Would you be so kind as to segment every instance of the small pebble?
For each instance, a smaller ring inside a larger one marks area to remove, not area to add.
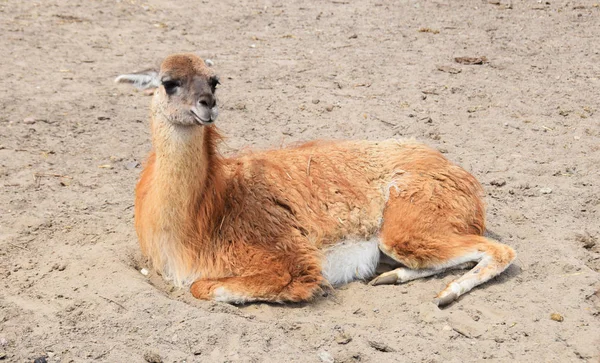
[[[214,62],[210,59],[206,59],[205,62],[205,64],[209,67],[210,67],[214,66]]]
[[[395,349],[392,348],[386,344],[381,342],[368,340],[368,342],[371,347],[379,351],[384,352],[395,352]]]
[[[587,249],[591,249],[595,246],[597,242],[597,238],[593,236],[588,232],[586,231],[585,233],[581,234],[576,234],[575,238],[581,243],[582,243],[583,248]],[[1,346],[1,342],[0,340],[0,344]]]
[[[351,340],[352,342],[352,337],[351,337],[347,334],[344,332],[340,332],[335,338],[336,343],[343,345],[348,344]]]
[[[23,120],[23,123],[28,124],[35,124],[36,120],[34,117],[28,117]]]
[[[162,363],[163,361],[159,354],[155,352],[149,351],[148,351],[144,353],[143,357],[146,362],[151,363]]]
[[[0,337],[0,346],[4,346],[8,345],[8,340],[4,337]]]
[[[325,110],[329,112],[333,111],[333,107],[334,109],[333,105],[327,105],[325,109],[327,109]]]
[[[550,194],[552,193],[552,189],[550,188],[542,188],[539,190],[541,194]]]
[[[333,357],[329,352],[325,351],[322,351],[318,353],[318,355],[321,361],[325,363],[334,363],[335,361]]]
[[[135,161],[132,161],[125,163],[125,168],[128,170],[134,169],[139,167],[140,165],[140,163],[139,162],[134,160]]]
[[[149,272],[146,268],[142,268],[140,271],[141,274],[145,276],[146,276],[150,273]]]
[[[498,179],[500,180],[493,180],[489,183],[492,185],[497,187],[501,187],[505,185],[506,185],[506,181],[502,179]]]
[[[552,320],[559,322],[563,322],[564,320],[563,316],[557,313],[552,313],[550,317],[551,317]]]
[[[317,104],[321,101],[318,99],[313,99],[312,102],[313,104]]]

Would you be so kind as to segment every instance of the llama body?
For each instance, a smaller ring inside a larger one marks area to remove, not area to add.
[[[213,87],[208,99],[204,83],[210,84],[214,76],[199,58],[192,55],[174,55],[165,60],[158,75],[161,85],[154,94],[151,125],[154,149],[148,160],[136,189],[135,224],[142,251],[162,274],[179,286],[191,285],[191,292],[196,298],[242,303],[250,301],[303,301],[313,298],[324,285],[339,285],[357,279],[365,280],[374,276],[377,265],[383,257],[394,269],[375,278],[372,285],[397,283],[435,274],[450,268],[475,267],[440,293],[436,302],[443,305],[502,272],[516,256],[511,248],[483,237],[485,226],[481,187],[469,173],[445,159],[439,152],[413,141],[317,141],[294,147],[246,154],[231,158],[222,158],[216,151],[220,136],[212,123],[216,110]],[[197,107],[188,116],[185,107]]]

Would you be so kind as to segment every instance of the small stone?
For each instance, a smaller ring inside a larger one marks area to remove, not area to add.
[[[321,101],[318,99],[312,99],[312,103],[315,104],[317,104]]]
[[[384,352],[394,352],[397,351],[386,344],[381,342],[368,340],[368,342],[371,347],[379,351]]]
[[[329,352],[325,351],[320,351],[318,354],[318,356],[322,362],[327,363],[334,363],[335,361],[333,357]]]
[[[504,179],[500,179],[498,180],[492,180],[490,183],[492,186],[501,187],[505,185],[506,185],[506,181]]]
[[[334,106],[332,105],[328,105],[325,107],[326,111],[330,112],[333,111]]]
[[[551,194],[553,189],[545,187],[547,188],[542,188],[538,191],[542,194]]]
[[[64,271],[66,268],[66,264],[60,264],[57,269],[59,271]]]
[[[4,360],[6,357],[7,356],[5,352],[0,351],[0,360]]]
[[[593,236],[588,232],[586,231],[585,233],[581,234],[576,234],[575,239],[581,243],[582,243],[583,248],[587,249],[591,249],[595,246],[597,242],[597,238]]]
[[[564,321],[564,317],[560,314],[556,313],[552,313],[550,317],[553,320],[558,322],[562,322]]]
[[[143,357],[146,362],[151,363],[162,363],[163,361],[159,354],[155,352],[149,351],[148,351],[144,353]]]
[[[436,68],[440,71],[452,74],[456,74],[461,73],[461,70],[453,67],[447,66],[443,66],[441,65]]]
[[[125,163],[125,168],[128,170],[134,169],[139,167],[140,165],[140,163],[139,162],[134,160],[135,161],[132,161]]]
[[[142,268],[140,271],[141,274],[145,276],[148,276],[149,272],[146,268]]]
[[[1,347],[8,345],[8,340],[4,337],[0,337],[0,346],[3,346]]]
[[[205,61],[204,61],[207,66],[210,67],[214,66],[214,61],[213,61],[210,59],[205,59]]]
[[[39,357],[34,360],[34,363],[47,363],[46,357],[44,355],[43,357]]]
[[[34,117],[28,117],[23,120],[23,123],[28,124],[35,124],[36,120]]]
[[[348,344],[351,340],[352,342],[352,337],[351,337],[347,334],[344,332],[340,332],[335,338],[336,343],[343,345]]]

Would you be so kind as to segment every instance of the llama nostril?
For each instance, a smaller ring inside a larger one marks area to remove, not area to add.
[[[198,99],[198,104],[205,107],[209,108],[213,108],[214,107],[216,102],[215,101],[214,97],[213,97],[209,95],[204,95],[206,96],[201,96],[199,100]]]

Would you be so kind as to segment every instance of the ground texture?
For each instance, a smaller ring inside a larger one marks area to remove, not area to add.
[[[598,361],[600,342],[600,101],[600,6],[594,1],[360,1],[173,1],[101,0],[85,2],[62,0],[34,1],[0,0],[0,110],[0,359],[19,362],[47,355],[49,362],[126,361],[280,362],[491,361],[545,362]],[[371,287],[357,281],[309,304],[287,306],[256,304],[243,307],[194,300],[187,291],[171,289],[156,276],[139,273],[146,265],[138,250],[133,225],[133,189],[143,161],[150,148],[147,119],[149,98],[130,88],[113,84],[115,75],[154,66],[164,55],[189,50],[213,60],[221,77],[219,126],[227,137],[220,150],[228,156],[246,148],[268,148],[316,138],[351,139],[416,138],[440,150],[474,174],[487,191],[489,230],[520,253],[514,265],[497,279],[473,291],[443,311],[428,303],[458,272],[395,286]],[[483,64],[462,64],[455,57],[484,57]]]

